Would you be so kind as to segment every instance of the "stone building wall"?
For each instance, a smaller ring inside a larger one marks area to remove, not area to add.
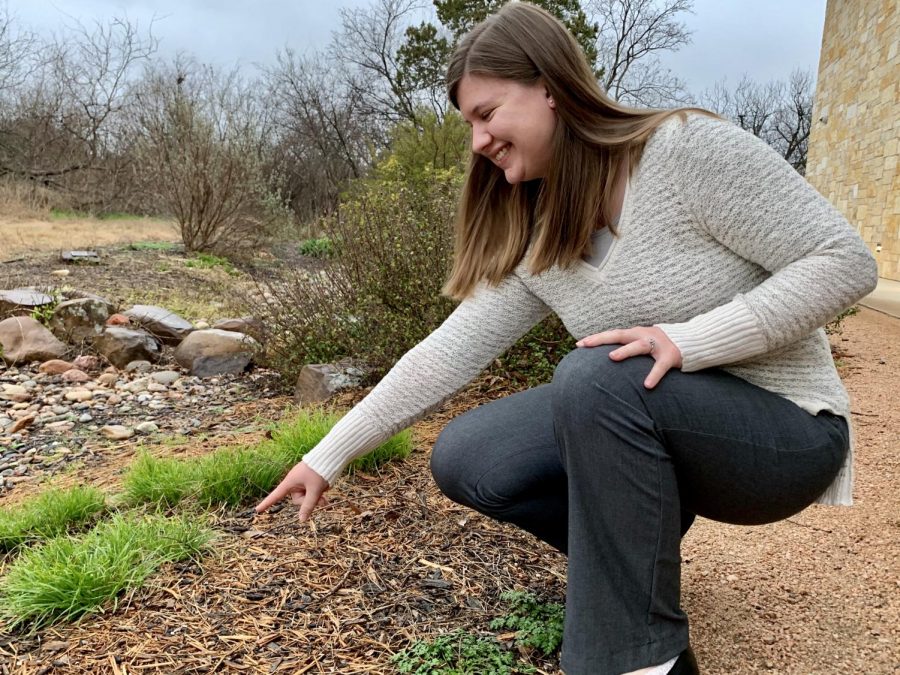
[[[900,138],[900,4],[895,0],[828,0],[814,106],[806,175],[809,181],[844,214],[859,231],[878,261],[880,276],[900,281],[900,174],[897,167]]]

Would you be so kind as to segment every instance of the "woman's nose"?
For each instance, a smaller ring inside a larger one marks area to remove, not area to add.
[[[476,153],[481,153],[491,144],[491,136],[483,126],[473,126],[472,131],[472,150]]]

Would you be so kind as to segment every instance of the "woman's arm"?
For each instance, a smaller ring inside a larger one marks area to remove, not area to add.
[[[724,247],[770,272],[770,277],[747,293],[739,294],[730,302],[683,323],[658,324],[681,351],[683,371],[692,371],[751,358],[795,341],[819,327],[872,290],[877,282],[877,269],[873,256],[845,218],[775,151],[758,138],[728,122],[695,115],[676,132],[675,146],[669,159],[681,197],[693,211],[700,227]]]
[[[303,462],[331,485],[349,462],[374,448],[395,433],[425,416],[475,377],[490,363],[550,312],[549,308],[528,290],[517,276],[510,275],[496,287],[480,286],[474,295],[462,302],[441,326],[403,356],[374,389],[356,406],[344,416],[318,445],[304,457]]]

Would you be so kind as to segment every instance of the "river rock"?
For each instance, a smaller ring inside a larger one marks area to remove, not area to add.
[[[114,385],[118,378],[118,375],[113,373],[103,373],[97,378],[97,382],[106,387],[110,387]]]
[[[57,305],[50,320],[50,327],[54,334],[61,338],[70,342],[82,342],[92,340],[103,332],[106,321],[115,309],[113,304],[102,298],[87,297],[78,299],[68,300]]]
[[[31,399],[32,395],[25,386],[10,384],[3,384],[0,390],[0,399],[5,400],[12,401],[16,403],[22,403]],[[13,409],[16,409],[14,405]]]
[[[82,383],[90,381],[91,377],[86,373],[76,368],[72,368],[62,374],[61,379],[67,383]]]
[[[83,371],[94,371],[99,369],[100,363],[98,357],[91,355],[80,355],[73,360],[73,365]]]
[[[154,382],[165,385],[169,385],[173,383],[181,377],[181,373],[168,370],[170,371],[161,371],[153,373],[150,376]]]
[[[245,334],[217,329],[208,329],[193,332],[185,338],[175,350],[174,357],[177,363],[190,371],[192,375],[200,377],[211,377],[217,375],[243,372],[259,345],[254,339]]]
[[[145,434],[156,433],[159,429],[158,425],[150,421],[146,421],[139,424],[135,427],[135,430],[141,433]]]
[[[80,388],[68,391],[64,396],[65,399],[69,401],[80,402],[91,400],[93,397],[93,393],[89,390]]]
[[[2,346],[2,355],[7,364],[26,363],[33,361],[44,361],[60,358],[67,350],[66,345],[59,341],[51,332],[35,319],[25,316],[16,316],[0,321],[0,346]]]
[[[123,370],[128,373],[147,373],[152,369],[152,365],[149,361],[143,360],[137,360],[128,363]]]
[[[69,251],[65,251],[60,254],[60,258],[63,262],[76,263],[82,263],[99,264],[100,260],[99,254],[95,251],[77,250],[71,250]]]
[[[58,359],[52,359],[43,363],[39,366],[38,371],[42,373],[54,375],[60,375],[75,367],[73,363]]]
[[[120,425],[108,425],[100,428],[100,433],[107,438],[114,440],[125,440],[132,437],[134,434],[134,429]]]
[[[131,321],[139,325],[159,339],[165,344],[172,345],[177,345],[190,333],[194,330],[194,326],[189,322],[177,314],[162,307],[147,305],[136,305],[124,313]]]
[[[161,345],[154,337],[142,331],[114,326],[107,326],[102,333],[94,342],[94,346],[110,363],[119,368],[123,368],[129,363],[136,360],[158,361],[161,354]]]
[[[130,320],[127,316],[117,313],[112,315],[107,319],[106,324],[108,326],[123,326],[130,325]]]

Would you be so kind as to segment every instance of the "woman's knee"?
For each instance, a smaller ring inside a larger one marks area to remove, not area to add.
[[[608,355],[620,345],[606,345],[598,347],[575,349],[565,356],[556,368],[553,379],[554,394],[553,399],[555,408],[568,411],[585,405],[596,410],[597,399],[604,399],[610,396],[627,398],[626,391],[635,389],[637,385],[641,385],[649,369],[642,363],[643,359],[632,358],[621,361],[613,361]]]
[[[465,468],[466,462],[462,456],[467,448],[466,436],[457,418],[451,421],[441,432],[434,444],[430,459],[430,469],[435,482],[444,494],[455,501],[459,501],[465,491],[463,487],[466,474]]]

